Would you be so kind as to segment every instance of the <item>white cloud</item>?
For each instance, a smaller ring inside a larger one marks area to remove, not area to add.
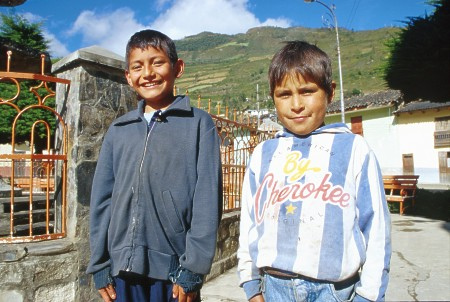
[[[43,22],[44,20],[41,16],[33,14],[33,13],[26,12],[20,15],[28,21],[28,22],[32,23],[36,23]]]
[[[151,27],[161,31],[174,39],[180,39],[186,36],[196,34],[205,31],[227,34],[234,34],[246,32],[250,28],[266,25],[268,26],[289,27],[291,22],[286,19],[269,19],[262,22],[256,18],[254,14],[249,11],[247,7],[248,0],[204,0],[200,5],[198,0],[175,0],[170,8],[158,17],[153,23]]]
[[[69,54],[70,52],[64,44],[60,41],[52,34],[46,31],[43,32],[45,39],[49,40],[49,50],[51,57],[55,58],[59,57],[63,57]]]
[[[92,11],[84,11],[79,15],[72,28],[68,33],[70,35],[81,34],[84,46],[88,46],[97,45],[123,56],[125,53],[125,46],[130,36],[137,31],[146,27],[138,23],[132,10],[128,8],[120,8],[108,14],[97,14]]]
[[[262,21],[247,9],[248,0],[203,0],[200,4],[198,0],[157,0],[158,7],[169,6],[169,8],[159,15],[153,23],[148,25],[141,24],[137,19],[134,11],[129,8],[121,8],[109,13],[98,13],[94,11],[83,11],[78,17],[68,34],[71,36],[81,34],[83,47],[97,45],[124,56],[126,43],[132,34],[145,28],[151,28],[161,31],[173,39],[180,39],[186,36],[197,34],[204,31],[227,34],[234,34],[246,32],[250,28],[262,26],[269,26],[288,27],[292,25],[288,19],[270,19]]]
[[[49,52],[52,57],[61,57],[66,55],[70,53],[66,46],[62,42],[58,40],[56,36],[48,31],[45,27],[42,27],[42,33],[45,39],[49,41]],[[42,22],[44,26],[45,25],[45,21],[41,16],[37,15],[28,12],[21,15],[31,23],[38,23]]]
[[[271,26],[278,27],[287,28],[292,26],[292,21],[284,18],[280,18],[276,19],[269,18],[260,25],[263,26]]]

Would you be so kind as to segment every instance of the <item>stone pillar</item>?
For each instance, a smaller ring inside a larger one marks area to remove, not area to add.
[[[57,62],[52,69],[54,76],[71,80],[71,86],[57,84],[56,99],[57,111],[62,115],[68,127],[68,166],[67,189],[67,238],[72,240],[78,253],[78,274],[79,278],[75,295],[77,301],[89,301],[98,295],[92,284],[92,278],[84,273],[90,256],[89,243],[89,205],[92,180],[98,156],[105,132],[114,119],[135,108],[137,99],[136,95],[126,81],[124,74],[125,65],[124,58],[99,47],[95,46],[79,50]]]

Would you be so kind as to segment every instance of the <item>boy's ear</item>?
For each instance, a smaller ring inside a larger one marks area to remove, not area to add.
[[[328,97],[328,104],[331,103],[332,100],[334,99],[336,86],[336,82],[334,81],[332,81],[332,85],[331,83],[332,89],[331,93]]]
[[[133,86],[132,83],[128,70],[125,70],[125,76],[129,85],[132,87]]]
[[[176,78],[180,78],[183,74],[184,72],[185,64],[183,60],[182,59],[178,59],[174,66],[175,68],[175,74]]]

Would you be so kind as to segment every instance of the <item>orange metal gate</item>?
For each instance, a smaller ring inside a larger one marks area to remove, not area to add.
[[[255,147],[261,142],[274,136],[276,129],[269,129],[265,131],[258,130],[258,120],[250,117],[242,113],[238,114],[235,109],[232,114],[232,120],[228,118],[230,114],[227,106],[221,115],[220,103],[217,108],[217,115],[211,114],[211,99],[208,100],[206,105],[202,107],[202,101],[200,95],[197,100],[197,107],[206,111],[211,115],[216,125],[218,133],[221,139],[221,154],[223,177],[223,212],[229,212],[239,210],[241,206],[242,185],[246,168],[251,155]]]
[[[240,209],[241,205],[241,194],[245,171],[250,157],[255,147],[261,142],[273,137],[273,132],[264,131],[260,131],[252,125],[238,122],[214,115],[212,115],[214,121],[215,121],[218,132],[221,139],[221,155],[223,175],[223,208],[224,212],[228,212]]]
[[[70,85],[70,81],[44,75],[44,64],[45,56],[41,56],[41,74],[35,74],[15,72],[10,71],[12,52],[8,51],[6,72],[0,71],[0,83],[5,87],[10,84],[10,89],[0,89],[0,112],[8,110],[14,112],[14,117],[11,127],[11,141],[0,154],[0,243],[9,242],[22,242],[61,238],[66,235],[66,189],[67,167],[67,128],[63,119],[57,111],[46,104],[48,100],[55,97],[55,93],[50,86],[57,84]],[[36,110],[43,110],[50,113],[56,119],[56,143],[58,149],[52,148],[52,139],[51,127],[48,121],[37,116],[29,128],[30,135],[26,141],[29,150],[19,148],[20,143],[17,139],[18,125],[25,115]],[[32,81],[37,84],[29,89],[35,97],[32,103],[22,107],[18,104],[23,98],[20,84],[25,81]],[[44,148],[38,154],[35,147],[37,127],[45,128]],[[5,91],[15,91],[11,95],[5,96]]]

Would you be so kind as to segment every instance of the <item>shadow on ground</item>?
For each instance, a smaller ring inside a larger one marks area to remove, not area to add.
[[[445,221],[450,223],[450,190],[445,190],[435,191],[423,189],[417,189],[416,194],[416,201],[414,207],[409,206],[404,213],[405,215],[412,216],[417,216],[432,219]],[[389,206],[391,213],[399,213],[399,203],[389,203]]]

